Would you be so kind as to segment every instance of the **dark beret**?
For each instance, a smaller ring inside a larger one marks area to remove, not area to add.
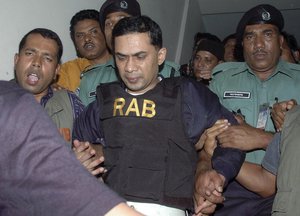
[[[224,47],[222,43],[220,42],[210,40],[206,39],[205,39],[201,41],[197,47],[196,50],[195,54],[197,54],[198,51],[207,51],[216,56],[219,61],[224,59]]]
[[[109,14],[115,12],[124,12],[132,16],[139,16],[141,15],[141,11],[139,3],[135,0],[106,0],[106,2],[104,2],[100,9],[99,20],[101,29],[104,33],[104,28],[106,17]]]
[[[237,36],[237,39],[239,42],[242,41],[243,36],[245,28],[248,25],[261,24],[271,24],[277,26],[277,27],[281,33],[284,26],[284,19],[281,13],[278,9],[271,5],[267,4],[262,4],[254,7],[247,11],[243,16],[238,24],[236,32]]]

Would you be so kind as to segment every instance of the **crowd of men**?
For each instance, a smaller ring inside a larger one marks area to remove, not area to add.
[[[254,216],[271,215],[276,216],[300,214],[300,206],[297,200],[299,175],[298,156],[300,150],[297,137],[299,130],[300,73],[299,50],[293,37],[284,31],[284,18],[278,9],[268,4],[260,4],[248,10],[239,21],[236,32],[222,40],[209,33],[196,33],[190,62],[184,68],[166,59],[167,50],[163,45],[162,30],[153,17],[142,15],[139,3],[135,0],[106,0],[98,11],[90,9],[80,11],[73,16],[70,23],[70,35],[79,57],[61,65],[63,46],[57,34],[49,29],[37,28],[29,31],[21,40],[14,61],[15,80],[0,82],[0,105],[2,113],[0,120],[2,130],[0,135],[3,147],[0,157],[0,215],[125,215],[176,216],[234,215]]]

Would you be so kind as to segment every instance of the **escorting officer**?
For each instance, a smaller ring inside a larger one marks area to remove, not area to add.
[[[105,164],[108,171],[104,179],[107,184],[122,196],[137,210],[147,215],[160,215],[185,216],[185,210],[193,208],[193,196],[197,158],[197,151],[202,149],[201,143],[196,144],[204,130],[214,124],[217,119],[224,117],[234,124],[235,120],[232,114],[221,106],[217,97],[205,86],[198,83],[194,80],[181,77],[161,79],[158,76],[159,66],[165,61],[166,49],[162,47],[162,33],[160,27],[152,20],[145,16],[124,18],[116,25],[113,31],[113,52],[122,82],[117,82],[101,85],[97,89],[97,101],[92,102],[76,121],[74,127],[74,138],[83,141],[88,141],[95,144],[100,143],[104,146]],[[214,167],[218,172],[220,179],[218,186],[222,187],[236,175],[245,156],[243,152],[237,149],[217,147],[213,160]],[[208,166],[207,161],[201,164],[203,168]],[[196,185],[197,192],[203,185]]]
[[[110,51],[111,50],[112,30],[119,20],[125,17],[133,16],[137,16],[141,15],[141,11],[139,3],[135,0],[108,0],[103,3],[100,9],[99,21],[102,32],[104,32],[107,45]],[[82,77],[79,89],[79,96],[82,101],[84,105],[87,105],[96,99],[96,90],[97,86],[101,83],[105,83],[114,81],[118,80],[114,59],[110,59],[106,64],[96,65],[85,72]],[[180,75],[179,68],[180,66],[173,62],[165,61],[161,66],[159,76],[164,77],[172,77]]]
[[[213,71],[213,77],[210,86],[211,90],[218,95],[222,104],[228,109],[244,117],[244,123],[230,127],[218,137],[219,142],[225,147],[234,147],[247,151],[246,160],[260,165],[265,154],[265,150],[272,138],[275,128],[270,115],[270,108],[275,102],[293,99],[300,102],[300,66],[296,64],[291,64],[280,60],[281,49],[284,37],[280,34],[284,26],[284,20],[280,11],[271,5],[263,4],[255,7],[246,12],[240,21],[237,27],[237,44],[242,45],[245,62],[227,63],[219,64]],[[261,202],[265,204],[267,212],[271,212],[271,203],[263,199],[260,201],[258,196],[263,194],[259,186],[249,191],[234,182],[229,185],[225,195],[227,199],[224,203],[224,207],[219,210],[216,215],[255,215],[263,212]],[[243,181],[238,182],[247,188]],[[234,213],[230,208],[235,209]]]

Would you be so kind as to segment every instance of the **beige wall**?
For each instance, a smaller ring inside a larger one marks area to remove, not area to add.
[[[39,27],[49,28],[57,33],[60,37],[63,43],[64,47],[63,61],[70,59],[75,57],[75,51],[71,39],[70,39],[68,30],[71,17],[79,10],[93,8],[98,10],[100,5],[101,0],[53,0],[49,1],[43,0],[10,0],[8,1],[1,1],[0,14],[0,27],[1,31],[0,42],[0,79],[7,80],[13,78],[13,61],[14,55],[18,50],[19,43],[24,34],[33,29]]]
[[[168,50],[167,59],[179,63],[186,63],[190,58],[192,47],[194,34],[199,31],[214,33],[222,39],[228,34],[233,32],[237,23],[245,10],[259,3],[259,0],[252,1],[248,0],[139,0],[142,9],[142,13],[151,17],[161,26],[163,32],[164,44]],[[0,11],[1,16],[0,23],[1,32],[0,43],[0,79],[7,80],[13,78],[13,58],[17,50],[19,42],[22,36],[30,30],[37,27],[42,27],[49,28],[58,33],[62,40],[64,47],[63,62],[75,58],[75,51],[71,40],[69,36],[69,22],[72,16],[81,9],[94,9],[98,10],[105,0],[53,0],[49,1],[43,0],[1,0]],[[298,0],[279,0],[275,2],[272,0],[266,0],[266,3],[272,3],[282,10],[286,23],[285,29],[289,32],[295,34],[300,44],[300,31],[298,19],[300,21],[300,4]]]
[[[7,80],[13,78],[13,61],[14,55],[17,51],[19,42],[24,34],[36,27],[43,27],[48,28],[56,32],[60,36],[64,46],[63,62],[72,59],[76,57],[74,48],[71,40],[69,36],[69,23],[72,16],[81,9],[97,9],[98,11],[104,0],[53,0],[49,1],[43,0],[11,0],[9,1],[1,2],[0,12],[1,16],[0,23],[1,32],[0,49],[0,79]],[[163,31],[164,43],[169,50],[168,57],[169,60],[175,60],[176,52],[178,52],[178,41],[181,26],[182,12],[182,8],[186,0],[137,0],[141,3],[142,13],[151,17],[160,25]]]

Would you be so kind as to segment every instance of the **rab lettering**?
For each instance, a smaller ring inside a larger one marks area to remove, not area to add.
[[[116,98],[114,102],[113,116],[128,116],[131,114],[130,113],[138,117],[144,117],[151,118],[155,116],[156,114],[155,106],[156,106],[154,102],[150,100],[144,99],[142,108],[141,112],[136,98],[131,99],[131,101],[127,101],[123,98]],[[127,104],[129,104],[127,109],[125,110],[124,111],[126,103]]]

